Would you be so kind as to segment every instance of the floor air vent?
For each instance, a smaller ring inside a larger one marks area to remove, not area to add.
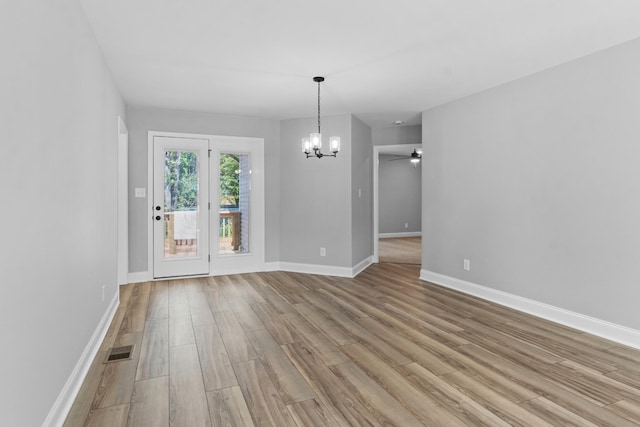
[[[111,348],[104,363],[116,362],[124,360],[131,360],[134,346],[132,345],[125,345],[127,346],[115,347]]]

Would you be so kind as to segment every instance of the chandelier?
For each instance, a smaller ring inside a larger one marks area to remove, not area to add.
[[[321,150],[322,148],[322,144],[320,106],[320,83],[324,81],[324,77],[318,76],[313,78],[313,81],[318,84],[318,111],[317,120],[318,128],[317,132],[310,133],[310,136],[302,138],[302,150],[305,155],[306,153],[306,158],[313,157],[321,158],[326,156],[329,157],[337,157],[337,153],[340,151],[340,137],[336,136],[331,136],[329,139],[329,149],[332,154],[323,154]]]

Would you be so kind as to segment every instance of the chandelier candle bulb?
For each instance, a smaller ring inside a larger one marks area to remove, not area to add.
[[[311,152],[311,145],[310,138],[306,137],[304,138],[302,138],[302,149],[303,153],[308,154],[312,153]]]
[[[330,144],[330,150],[332,153],[336,153],[339,152],[340,148],[340,137],[335,136],[331,136],[330,139],[329,146]]]
[[[321,133],[311,133],[310,136],[311,145],[314,150],[320,150],[322,147],[322,140]]]

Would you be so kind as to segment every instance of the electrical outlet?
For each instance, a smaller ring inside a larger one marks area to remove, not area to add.
[[[135,188],[135,197],[138,198],[145,198],[146,196],[146,188]]]
[[[408,223],[405,222],[404,227],[406,230],[408,227]]]
[[[101,297],[101,301],[104,302],[105,298],[105,291],[106,285],[103,284],[102,287]]]
[[[326,248],[322,247],[320,249],[320,256],[322,257],[326,256]]]
[[[463,266],[464,270],[466,271],[470,271],[470,260],[466,259],[464,259]]]

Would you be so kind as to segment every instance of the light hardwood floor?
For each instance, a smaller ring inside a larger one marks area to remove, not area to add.
[[[401,238],[383,238],[379,239],[379,262],[388,263],[400,263],[421,265],[421,237],[403,237]]]
[[[146,283],[122,287],[120,306],[101,349],[70,412],[65,426],[276,426],[522,426],[640,426],[640,352],[636,350],[447,289],[417,280],[419,266],[382,263],[371,267],[354,279],[276,272]],[[109,364],[102,364],[108,347],[136,343],[133,359]]]

